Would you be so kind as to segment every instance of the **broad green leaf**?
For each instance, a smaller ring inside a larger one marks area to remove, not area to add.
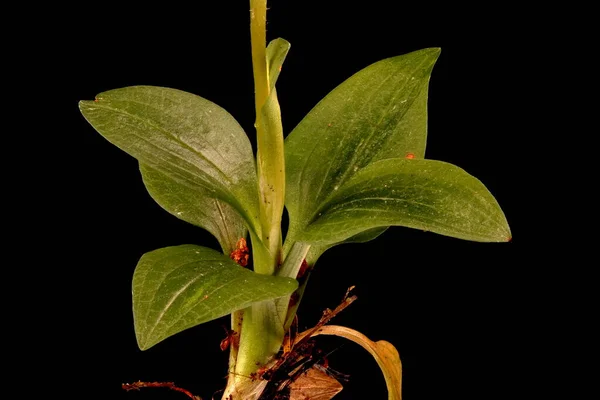
[[[430,74],[440,49],[425,49],[401,56],[382,60],[362,70],[341,84],[325,97],[299,124],[288,137],[285,143],[287,180],[286,204],[290,217],[290,230],[294,235],[303,229],[322,202],[355,174],[373,162],[383,159],[404,157],[423,158],[425,149],[427,129],[427,93]]]
[[[326,245],[312,245],[306,256],[306,260],[309,265],[314,265],[320,256],[327,250],[332,247],[340,244],[355,243],[364,243],[373,240],[378,237],[386,231],[388,227],[378,227],[372,229],[366,230],[355,235],[347,239],[340,242]]]
[[[139,347],[143,350],[147,349],[168,337],[186,329],[245,308],[254,303],[289,295],[297,288],[297,281],[288,278],[260,275],[241,267],[222,254],[210,249],[193,245],[183,245],[155,250],[142,256],[136,268],[133,279],[133,306],[135,330]]]
[[[200,186],[187,184],[186,180],[178,180],[147,165],[140,164],[140,169],[144,183],[150,195],[160,206],[173,215],[187,222],[205,229],[217,238],[225,254],[229,254],[235,249],[238,239],[247,237],[247,231],[244,221],[237,211],[227,203],[217,198]]]
[[[98,95],[95,101],[80,101],[80,110],[93,127],[108,140],[143,163],[178,181],[210,193],[215,197],[232,205],[254,228],[258,215],[256,171],[250,142],[242,129],[232,116],[219,106],[198,96],[178,90],[151,86],[135,86],[105,92]]]
[[[510,240],[511,234],[505,216],[494,197],[481,182],[461,169],[448,163],[430,160],[387,159],[373,163],[360,171],[343,186],[338,189],[318,208],[307,226],[299,236],[297,240],[322,245],[339,242],[368,229],[386,226],[402,226],[420,229],[467,240],[487,242],[500,242]]]

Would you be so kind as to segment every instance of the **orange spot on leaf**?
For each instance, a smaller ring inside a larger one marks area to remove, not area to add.
[[[415,157],[414,153],[407,153],[405,157],[407,159],[414,159]]]

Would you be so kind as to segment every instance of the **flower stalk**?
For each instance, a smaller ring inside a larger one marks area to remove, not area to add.
[[[273,83],[270,79],[269,62],[266,44],[266,0],[250,0],[251,40],[253,68],[255,88],[255,99],[257,142],[257,167],[258,175],[261,235],[251,235],[254,271],[261,274],[274,275],[282,262],[282,248],[281,225],[284,204],[285,188],[285,173],[283,143],[283,134],[280,109]],[[232,329],[241,327],[239,349],[231,348],[229,380],[222,399],[237,398],[250,399],[260,395],[250,378],[260,367],[266,365],[280,349],[284,335],[283,329],[285,314],[281,315],[275,301],[265,301],[253,305],[243,310],[243,316],[237,315],[232,320]]]

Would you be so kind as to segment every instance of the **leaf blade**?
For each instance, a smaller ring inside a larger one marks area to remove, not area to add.
[[[242,129],[232,116],[219,106],[198,96],[174,89],[149,86],[134,86],[107,91],[98,95],[95,101],[80,101],[80,110],[88,122],[106,139],[141,162],[175,178],[210,192],[220,199],[229,203],[241,213],[251,226],[255,226],[258,213],[255,169],[251,146]]]
[[[207,230],[217,238],[225,254],[230,254],[236,247],[237,241],[241,238],[246,238],[248,231],[243,219],[236,210],[227,203],[219,199],[199,186],[188,185],[184,182],[179,181],[160,171],[144,164],[140,163],[140,170],[144,184],[150,195],[161,207],[176,217],[194,225]]]
[[[386,226],[402,226],[424,230],[462,239],[485,242],[501,242],[510,240],[511,236],[510,229],[503,212],[494,197],[481,182],[458,167],[439,161],[427,160],[386,159],[376,162],[363,169],[321,206],[313,217],[307,227],[299,236],[300,241],[319,243],[321,245],[338,242],[368,229]]]
[[[427,92],[430,73],[439,54],[439,49],[425,49],[412,53],[380,61],[360,71],[337,87],[315,106],[286,139],[286,166],[288,175],[286,203],[292,224],[301,226],[318,205],[337,187],[341,186],[359,170],[377,160],[393,157],[403,157],[410,153],[416,158],[424,157],[427,130],[426,115]]]
[[[271,41],[267,47],[266,52],[270,86],[271,90],[273,90],[275,86],[281,71],[284,62],[290,49],[291,45],[288,41],[282,38],[278,38]]]
[[[134,274],[133,283],[133,305],[136,336],[140,349],[145,350],[178,332],[247,307],[254,303],[277,298],[292,293],[297,287],[297,282],[291,279],[257,274],[241,267],[220,253],[210,249],[193,245],[184,245],[159,249],[145,254],[140,260]]]

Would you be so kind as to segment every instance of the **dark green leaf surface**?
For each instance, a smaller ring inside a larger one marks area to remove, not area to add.
[[[174,89],[146,86],[136,86],[108,91],[98,95],[95,101],[80,101],[80,110],[93,127],[108,140],[143,163],[190,187],[197,187],[230,204],[246,218],[251,226],[255,226],[258,216],[257,189],[255,164],[250,143],[242,129],[232,116],[219,106],[198,96]]]
[[[388,227],[376,227],[378,228],[369,229],[359,233],[347,239],[337,243],[329,244],[320,246],[315,244],[311,246],[309,251],[306,257],[306,260],[309,265],[314,265],[320,256],[327,250],[332,247],[340,244],[359,243],[364,243],[375,239],[385,232]]]
[[[420,229],[467,240],[490,242],[500,242],[510,240],[511,234],[505,217],[496,200],[481,182],[461,169],[448,163],[430,160],[389,159],[376,162],[362,169],[342,187],[334,191],[309,219],[309,223],[297,240],[322,245],[339,242],[366,230],[384,226],[402,226]]]
[[[297,281],[288,278],[260,275],[241,267],[220,253],[210,249],[193,245],[183,245],[156,250],[143,255],[136,268],[133,279],[133,304],[135,331],[139,347],[143,350],[147,349],[170,336],[186,329],[247,307],[253,303],[273,299],[291,294],[297,287]]]
[[[303,119],[286,140],[286,206],[290,214],[291,232],[302,230],[319,206],[331,193],[339,188],[360,170],[375,161],[387,158],[398,158],[410,155],[415,158],[424,157],[427,129],[427,92],[430,73],[439,54],[439,49],[425,49],[401,56],[380,61],[360,71],[332,91]]]
[[[199,186],[189,185],[184,181],[179,181],[151,167],[140,164],[140,169],[144,183],[150,195],[160,206],[173,215],[187,222],[205,229],[214,235],[218,240],[225,254],[229,254],[235,249],[238,239],[247,237],[247,230],[241,215],[227,203],[218,199],[206,190]]]

